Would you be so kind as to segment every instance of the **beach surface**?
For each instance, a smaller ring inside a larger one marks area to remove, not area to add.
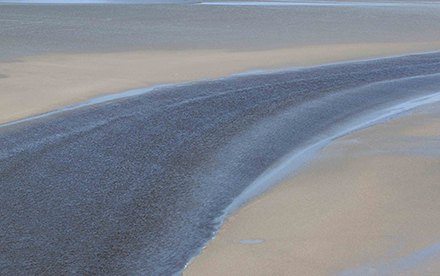
[[[382,5],[360,3],[344,5],[299,3],[290,6],[260,2],[238,5],[230,3],[226,5],[209,4],[155,5],[0,5],[0,135],[0,275],[172,275],[179,272],[211,240],[224,217],[224,213],[255,180],[287,154],[334,134],[338,130],[389,107],[438,92],[440,80],[440,51],[440,5],[423,3]],[[251,250],[264,245],[277,254],[270,256],[233,253],[226,247],[215,246],[222,238],[215,239],[211,248],[226,255],[246,258],[264,259],[265,268],[257,271],[271,275],[297,262],[296,271],[306,271],[309,267],[336,272],[363,267],[362,256],[349,259],[350,252],[338,226],[351,227],[345,219],[361,224],[360,215],[366,214],[373,237],[365,242],[354,234],[350,242],[371,249],[363,255],[381,259],[380,244],[368,245],[389,229],[396,241],[407,237],[391,223],[384,228],[375,220],[375,201],[395,196],[388,186],[366,183],[350,186],[351,182],[336,181],[320,186],[319,179],[328,180],[331,170],[368,177],[378,163],[365,158],[361,165],[349,157],[359,151],[343,146],[348,157],[340,158],[325,155],[331,164],[323,157],[297,177],[303,185],[286,184],[279,188],[303,187],[292,196],[299,198],[290,213],[297,221],[300,229],[286,230],[292,221],[274,215],[270,225],[275,237],[243,235],[243,244],[227,244]],[[407,179],[431,179],[436,174],[422,175],[430,158],[412,155],[405,162],[396,154],[383,157],[383,165],[398,165],[420,157],[424,160],[404,172],[413,172]],[[435,240],[423,239],[420,238],[393,260],[398,261],[415,252],[436,251]],[[200,263],[209,266],[199,273],[210,271],[229,274],[203,260],[203,253],[191,266],[189,272]],[[366,191],[366,198],[354,198],[343,207],[338,199]],[[284,206],[277,206],[278,199],[264,211],[281,215]],[[278,256],[297,254],[295,260],[278,263]],[[395,205],[406,212],[389,221],[397,223],[403,216],[410,217],[407,207]],[[333,192],[329,205],[321,205],[319,196],[329,196]],[[316,236],[310,239],[302,235],[301,229]],[[293,243],[299,251],[286,254]],[[282,232],[297,237],[276,238]],[[349,142],[342,143],[355,147],[366,144]],[[236,224],[227,222],[224,228],[228,231]],[[331,268],[332,260],[339,260],[340,266]],[[397,175],[397,166],[385,170]],[[432,52],[418,55],[399,56],[419,52]],[[327,252],[337,251],[328,261]],[[256,272],[257,265],[244,272]],[[28,117],[51,111],[44,116]],[[422,145],[432,145],[428,138]],[[263,226],[252,229],[263,232]],[[415,210],[426,211],[417,205]]]
[[[256,69],[278,69],[295,66],[301,67],[375,57],[380,57],[428,51],[440,49],[440,43],[392,44],[379,44],[359,44],[315,46],[300,48],[256,51],[233,52],[217,50],[183,51],[159,51],[122,53],[62,55],[56,54],[44,56],[30,57],[19,63],[0,63],[0,71],[6,74],[0,81],[2,89],[1,93],[4,100],[0,101],[0,124],[47,112],[61,107],[85,101],[104,94],[116,93],[143,87],[148,87],[160,84],[167,84],[217,78]]]
[[[324,149],[314,160],[295,175],[273,190],[251,203],[225,222],[217,236],[189,266],[182,275],[215,275],[437,275],[440,268],[440,237],[438,233],[440,217],[439,189],[440,177],[440,135],[440,105],[436,103],[416,109],[413,114],[361,130],[336,140]]]
[[[431,27],[440,23],[440,5],[401,6],[344,6],[340,7],[324,6],[311,7],[306,5],[291,7],[267,6],[147,5],[10,5],[2,4],[0,12],[2,26],[0,30],[0,124],[17,120],[103,95],[159,84],[184,82],[221,77],[250,70],[308,66],[321,64],[439,50],[440,29]]]
[[[337,64],[253,75],[247,75],[159,88],[140,95],[63,111],[13,124],[2,125],[0,133],[0,205],[2,212],[0,223],[0,273],[7,275],[49,274],[54,275],[172,275],[182,270],[214,235],[226,209],[238,202],[244,202],[243,196],[259,177],[289,154],[365,122],[394,106],[420,103],[422,99],[439,98],[440,68],[440,52]],[[266,188],[272,183],[264,181],[259,188]]]

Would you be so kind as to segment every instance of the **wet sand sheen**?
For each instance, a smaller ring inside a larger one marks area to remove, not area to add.
[[[336,140],[320,153],[318,157],[294,177],[246,207],[224,224],[218,235],[185,271],[183,275],[203,275],[209,270],[210,275],[411,275],[437,275],[440,257],[439,238],[438,234],[440,214],[439,192],[440,174],[440,135],[440,105],[436,103],[418,109],[415,114],[365,129]],[[265,241],[257,244],[239,244],[242,239],[259,239]]]
[[[419,97],[425,97],[437,92],[440,81],[440,52],[358,62],[353,62],[265,74],[241,76],[163,88],[143,95],[68,111],[0,128],[0,201],[5,220],[0,221],[0,246],[3,250],[0,268],[6,275],[38,274],[42,271],[52,274],[169,275],[181,270],[185,264],[212,236],[221,213],[262,173],[286,154],[333,133],[342,124],[348,124],[359,117]],[[268,243],[265,238],[243,237],[244,246],[258,246]]]
[[[213,233],[216,217],[244,187],[286,152],[343,120],[357,116],[360,112],[420,93],[432,92],[439,82],[438,53],[428,58],[422,56],[406,57],[396,61],[378,60],[356,65],[348,64],[326,68],[313,68],[306,72],[197,83],[159,90],[149,95],[111,102],[2,128],[0,135],[0,197],[7,220],[0,222],[2,236],[0,242],[4,252],[0,261],[1,273],[16,275],[23,273],[82,274],[131,275],[135,274],[168,275],[181,269],[190,256]],[[0,10],[2,21],[0,39],[0,91],[0,124],[89,99],[93,97],[151,85],[221,77],[248,70],[304,66],[439,50],[438,36],[439,7],[367,7],[363,8],[305,7],[209,7],[200,5],[172,6],[2,6]],[[250,248],[265,246],[272,240],[262,237],[242,237],[237,242]],[[282,269],[284,265],[273,262],[267,268]],[[323,96],[336,91],[342,92],[334,98]],[[375,81],[374,90],[361,90]],[[302,106],[297,110],[285,111],[298,103]],[[276,253],[284,253],[280,246]]]
[[[232,52],[216,50],[192,51],[153,51],[99,54],[54,54],[45,56],[29,57],[18,63],[0,63],[0,72],[7,72],[7,78],[0,79],[2,100],[0,104],[0,124],[28,117],[33,115],[50,111],[60,107],[88,100],[94,97],[142,87],[148,87],[158,84],[183,82],[222,77],[232,74],[255,69],[276,69],[297,66],[301,67],[360,59],[373,58],[435,50],[440,49],[440,43],[390,44],[379,44],[359,44],[314,46],[299,48],[258,51]]]
[[[1,5],[2,28],[0,35],[0,72],[8,78],[0,78],[0,124],[34,115],[99,96],[157,84],[179,82],[221,77],[248,70],[306,66],[353,60],[439,50],[440,30],[435,28],[440,20],[440,5],[405,7],[348,7],[249,7],[185,5]]]

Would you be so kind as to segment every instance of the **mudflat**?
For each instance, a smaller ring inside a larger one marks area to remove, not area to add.
[[[17,120],[89,99],[101,95],[115,93],[156,84],[181,82],[220,77],[253,69],[269,69],[311,65],[438,50],[440,30],[431,26],[437,26],[440,19],[440,7],[435,5],[406,7],[346,6],[336,8],[329,6],[297,6],[293,7],[174,5],[3,5],[0,10],[2,25],[0,32],[0,88],[0,123]]]

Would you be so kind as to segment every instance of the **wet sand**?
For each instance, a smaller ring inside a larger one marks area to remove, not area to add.
[[[296,66],[304,66],[439,50],[440,29],[434,27],[440,20],[440,6],[392,7],[267,7],[226,7],[195,5],[83,5],[73,6],[51,5],[2,5],[0,12],[2,23],[0,31],[0,93],[0,124],[24,118],[95,97],[152,85],[221,77],[249,70],[282,68]]]
[[[126,275],[171,275],[183,269],[185,265],[215,234],[218,219],[231,203],[242,200],[241,194],[265,171],[288,153],[299,149],[318,139],[334,135],[338,128],[357,120],[364,122],[363,117],[388,107],[422,97],[437,95],[440,79],[440,52],[314,67],[274,73],[234,77],[162,88],[143,95],[70,110],[0,127],[0,200],[3,218],[0,222],[1,275],[67,274]]]
[[[48,118],[41,118],[32,123],[6,127],[2,134],[2,184],[5,209],[11,213],[1,226],[8,230],[1,241],[8,254],[3,260],[5,271],[40,271],[89,273],[93,272],[111,275],[168,273],[180,269],[203,236],[206,240],[212,232],[212,221],[230,198],[238,194],[237,188],[211,184],[218,180],[222,184],[248,180],[262,172],[265,166],[280,157],[296,132],[286,128],[293,135],[257,135],[262,141],[244,136],[229,145],[230,140],[240,129],[249,130],[248,125],[278,110],[267,102],[266,85],[256,78],[249,83],[230,80],[232,87],[244,85],[246,89],[230,90],[225,94],[221,82],[195,84],[152,95],[112,103]],[[439,50],[440,29],[436,28],[440,19],[439,7],[283,7],[204,7],[195,5],[157,6],[2,6],[0,36],[0,124],[23,118],[102,95],[158,84],[181,82],[220,77],[249,70],[304,66]],[[337,167],[333,159],[330,167],[316,165],[316,173],[303,175],[302,189],[291,197],[298,198],[291,214],[294,220],[275,219],[287,202],[276,199],[264,209],[275,220],[257,227],[258,235],[243,235],[249,244],[239,247],[250,251],[235,253],[228,248],[223,251],[214,246],[221,238],[215,240],[211,248],[225,255],[219,261],[235,256],[240,262],[235,268],[248,272],[271,274],[291,270],[307,272],[312,267],[312,276],[321,271],[355,269],[365,263],[362,256],[383,257],[379,249],[388,245],[367,243],[380,239],[383,232],[396,232],[391,240],[410,239],[392,223],[382,229],[372,214],[380,213],[373,204],[366,209],[361,202],[383,200],[373,192],[340,207],[338,197],[379,190],[388,198],[396,195],[378,184],[363,183],[353,187],[347,181],[322,189],[317,180],[328,179],[329,169],[372,172],[378,162],[347,162]],[[300,87],[288,75],[282,82],[271,76],[273,104],[283,106],[276,93],[284,94],[290,91],[315,91],[317,87],[325,92],[366,84],[367,80],[379,82],[396,73],[395,88],[410,88],[427,93],[438,81],[434,78],[418,76],[416,66],[406,64],[398,69],[375,68],[356,79],[348,68],[343,75],[339,70],[328,75],[304,76],[310,87]],[[308,113],[299,122],[305,132],[319,133],[320,124],[326,127],[322,112],[343,113],[354,106],[349,98],[347,109],[338,108],[339,101],[312,115],[321,119],[313,121]],[[359,214],[366,214],[373,237],[366,242],[355,235],[337,236],[346,219],[362,230]],[[415,234],[416,239],[399,257],[435,243]],[[257,129],[264,132],[287,123],[281,115]],[[413,166],[415,179],[431,179],[423,176],[428,157]],[[190,268],[197,266],[198,260],[210,271],[223,273],[222,266],[203,261],[204,253]],[[353,244],[367,248],[361,257],[347,257]],[[257,98],[256,105],[264,105],[259,118],[252,101],[240,96],[243,91]],[[280,138],[276,151],[271,147],[251,148],[266,143],[274,137]],[[194,223],[196,217],[204,219],[200,226],[190,225],[184,232],[178,222]],[[202,197],[201,188],[209,195],[221,195],[215,209],[212,199]],[[377,91],[376,105],[393,100]],[[320,197],[329,196],[333,193],[330,205],[320,205]],[[269,258],[252,251],[265,245]],[[413,86],[403,79],[411,76],[421,77]],[[266,267],[261,269],[253,263],[246,269],[248,257]],[[272,229],[273,238],[263,235],[266,226]],[[317,234],[311,238],[302,236],[301,230]],[[358,97],[358,105],[375,105]],[[405,211],[396,221],[413,213],[396,204]],[[220,176],[212,175],[211,164],[215,164]],[[394,156],[389,158],[397,167],[402,161]],[[295,235],[294,239],[276,238],[282,234]],[[300,229],[286,230],[289,225],[300,225]],[[334,269],[332,260],[340,260],[340,265]],[[298,101],[285,94],[291,105]],[[189,187],[178,185],[182,182],[195,184]],[[228,161],[218,165],[219,156]],[[9,234],[12,225],[21,225]],[[285,255],[294,256],[282,263]],[[199,178],[202,171],[209,175]],[[432,68],[425,73],[438,72]],[[197,209],[192,206],[195,197]]]
[[[440,177],[439,147],[440,105],[436,103],[416,110],[414,114],[361,130],[332,142],[309,165],[283,184],[260,198],[240,211],[223,225],[218,235],[191,264],[183,275],[205,275],[206,271],[211,275],[436,275],[440,267],[440,238],[438,233],[440,217],[439,189]]]
[[[440,48],[440,44],[365,44],[314,46],[295,49],[284,49],[261,51],[232,52],[216,50],[192,51],[161,51],[97,54],[56,54],[44,56],[30,57],[19,63],[0,63],[0,72],[5,72],[6,76],[0,80],[2,88],[1,92],[3,99],[0,103],[0,124],[28,117],[35,114],[42,113],[64,106],[84,101],[100,95],[121,92],[127,90],[167,83],[174,83],[221,77],[254,69],[271,69],[284,68],[292,66],[307,66],[352,60],[434,50]]]

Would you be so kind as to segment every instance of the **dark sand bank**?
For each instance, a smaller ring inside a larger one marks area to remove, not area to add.
[[[1,273],[8,275],[48,274],[169,275],[183,268],[185,264],[213,234],[217,216],[255,179],[270,166],[286,154],[323,135],[331,134],[333,128],[358,116],[407,99],[437,92],[440,82],[440,53],[341,64],[272,74],[230,78],[166,88],[137,97],[103,104],[1,128],[0,137],[0,197],[2,216],[0,223],[2,258],[0,262]]]

